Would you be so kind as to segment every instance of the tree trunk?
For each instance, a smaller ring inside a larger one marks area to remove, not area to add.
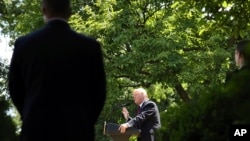
[[[184,89],[182,85],[179,83],[176,85],[175,84],[175,88],[178,94],[180,95],[181,99],[183,99],[184,102],[189,102],[190,100],[190,99],[187,93]]]

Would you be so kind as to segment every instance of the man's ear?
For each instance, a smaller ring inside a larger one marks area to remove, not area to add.
[[[238,53],[239,58],[242,58],[243,56],[243,54],[239,52]]]
[[[44,15],[46,10],[45,7],[42,7],[41,10],[43,15]]]
[[[41,11],[42,9],[42,14],[45,15],[47,14],[47,9],[45,7],[42,7]]]
[[[44,7],[42,7],[42,13],[43,19],[46,23],[47,19],[47,14],[48,16],[47,9]]]

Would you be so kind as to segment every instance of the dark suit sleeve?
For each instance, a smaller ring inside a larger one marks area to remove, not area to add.
[[[155,104],[151,102],[146,102],[148,103],[144,105],[140,114],[139,114],[135,117],[130,119],[127,123],[129,124],[129,127],[132,127],[136,125],[140,124],[152,116],[156,113],[156,109]]]
[[[20,63],[21,63],[20,59],[21,59],[19,55],[18,41],[16,41],[14,47],[13,55],[12,56],[9,70],[8,75],[8,87],[10,96],[13,103],[16,107],[20,114],[22,114],[23,106],[24,102],[25,90],[23,79],[21,73],[21,67]]]
[[[239,71],[237,70],[235,70],[226,74],[225,83],[227,83],[231,80],[234,75],[235,74]]]

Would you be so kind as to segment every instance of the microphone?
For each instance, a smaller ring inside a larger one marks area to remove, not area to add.
[[[129,106],[131,103],[124,103],[117,106],[120,107],[120,108]]]

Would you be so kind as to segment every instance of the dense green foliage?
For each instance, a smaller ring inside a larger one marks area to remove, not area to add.
[[[115,108],[118,104],[132,102],[131,96],[131,89],[140,86],[145,87],[148,91],[150,98],[158,103],[162,117],[162,130],[159,136],[173,140],[178,140],[193,139],[194,135],[198,136],[207,134],[210,137],[216,137],[220,129],[226,125],[217,124],[224,118],[214,112],[213,109],[223,112],[225,107],[218,101],[225,99],[225,97],[214,97],[218,95],[210,90],[224,82],[226,72],[234,69],[233,56],[234,45],[240,39],[249,37],[250,1],[228,0],[218,0],[214,1],[198,0],[88,0],[84,1],[72,0],[73,14],[69,22],[73,28],[77,31],[93,37],[100,41],[103,47],[108,86],[108,97],[102,114],[99,119],[97,126],[97,140],[100,141],[110,140],[102,134],[104,121],[110,121],[118,123],[124,122],[120,108]],[[4,34],[10,36],[12,44],[15,39],[20,36],[37,29],[43,25],[39,0],[0,0],[0,26]],[[210,119],[211,124],[209,126],[203,125]],[[130,105],[129,110],[133,111],[134,107]],[[210,134],[212,129],[217,132]],[[200,134],[196,134],[199,130]]]
[[[172,112],[170,117],[168,111],[161,116],[167,117],[163,119],[163,124],[168,125],[161,129],[162,137],[162,141],[170,140],[171,141],[212,141],[210,140],[219,141],[229,141],[230,133],[230,125],[246,125],[250,124],[250,114],[248,111],[250,104],[249,102],[250,98],[249,92],[245,91],[249,88],[249,81],[250,75],[248,71],[248,74],[241,73],[233,82],[227,85],[223,85],[215,87],[206,92],[203,93],[203,95],[196,99],[194,99],[188,103],[183,103],[177,108],[169,110]]]
[[[6,82],[6,78],[7,66],[5,65],[3,60],[0,60],[1,61],[0,64],[0,140],[3,141],[17,141],[16,128],[16,126],[13,119],[12,119],[10,115],[7,114],[11,107],[8,96],[6,94],[6,86],[5,88]]]
[[[8,114],[7,116],[7,111],[10,105],[6,100],[4,96],[0,96],[0,140],[3,141],[17,141],[16,126],[13,121],[11,117]]]

